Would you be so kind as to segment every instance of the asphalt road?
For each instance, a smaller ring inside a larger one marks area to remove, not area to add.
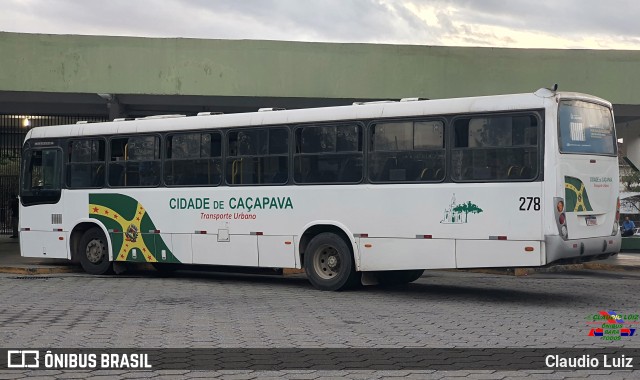
[[[588,335],[600,310],[614,310],[621,314],[632,315],[640,313],[640,273],[593,271],[543,273],[522,277],[450,271],[429,271],[413,284],[392,288],[367,287],[349,292],[323,292],[313,289],[303,276],[288,277],[184,272],[172,277],[161,277],[148,273],[143,275],[95,276],[80,274],[64,274],[41,277],[0,274],[0,347],[23,349],[70,348],[293,348],[366,348],[455,348],[484,349],[537,348],[551,352],[556,348],[599,348],[606,352],[617,348],[640,349],[640,333],[616,341]],[[0,379],[39,376],[62,378],[83,378],[89,376],[104,378],[271,378],[385,378],[389,377],[424,378],[462,377],[475,378],[639,378],[639,356],[633,371],[591,370],[566,372],[553,369],[511,370],[507,368],[448,371],[424,369],[395,368],[371,370],[332,368],[330,359],[322,370],[280,369],[276,371],[242,370],[201,371],[184,368],[173,370],[0,370]]]

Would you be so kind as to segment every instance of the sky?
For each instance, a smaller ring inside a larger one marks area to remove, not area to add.
[[[242,39],[423,45],[577,49],[625,49],[640,50],[640,0],[270,0],[0,0],[0,31],[28,33],[200,38],[209,39]]]

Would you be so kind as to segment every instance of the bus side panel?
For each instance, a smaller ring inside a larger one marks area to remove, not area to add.
[[[68,236],[66,232],[55,232],[59,229],[63,229],[63,207],[64,191],[58,204],[41,204],[20,208],[20,248],[22,257],[59,258],[67,259],[69,256],[67,245],[68,241]],[[59,240],[61,236],[64,240]]]
[[[294,242],[293,236],[258,236],[259,267],[284,268],[296,268]]]
[[[192,234],[193,259],[194,263],[203,264],[241,266],[249,266],[258,267],[257,235],[229,235],[229,241],[218,241],[218,234]]]
[[[180,263],[187,264],[193,264],[192,246],[192,241],[191,234],[180,234],[172,233],[171,236],[172,245],[173,249],[173,253]]]
[[[532,266],[539,266],[544,264],[544,257],[541,247],[541,241],[519,241],[497,240],[456,240],[456,260],[457,268],[491,267]]]
[[[67,239],[67,233],[63,232],[45,231],[22,231],[20,234],[20,243],[21,255],[24,257],[30,257],[69,259]]]
[[[455,268],[455,245],[454,240],[446,239],[411,239],[389,238],[360,238],[359,247],[360,253],[360,270],[365,271],[388,270],[421,269]]]

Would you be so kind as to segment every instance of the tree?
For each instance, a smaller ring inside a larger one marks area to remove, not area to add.
[[[623,190],[630,192],[640,192],[640,172],[630,169],[621,171],[620,180]]]
[[[0,155],[0,175],[18,175],[19,171],[19,162],[20,158],[18,154],[18,156],[14,156],[4,153]]]
[[[618,144],[618,156],[620,179],[621,190],[629,192],[640,192],[640,171],[631,162],[626,156],[626,147],[622,144]]]
[[[461,213],[464,212],[465,214],[465,223],[467,223],[468,219],[468,215],[469,213],[476,214],[484,211],[476,205],[469,201],[466,203],[460,204],[453,208],[453,212],[454,211]]]

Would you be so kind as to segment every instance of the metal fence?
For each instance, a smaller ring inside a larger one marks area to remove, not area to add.
[[[19,176],[21,149],[27,131],[34,127],[55,125],[74,124],[78,121],[83,120],[91,122],[107,121],[107,118],[102,117],[74,115],[70,116],[40,115],[14,115],[0,114],[0,234],[11,234],[13,219],[18,217],[12,211],[12,203],[19,191]]]

